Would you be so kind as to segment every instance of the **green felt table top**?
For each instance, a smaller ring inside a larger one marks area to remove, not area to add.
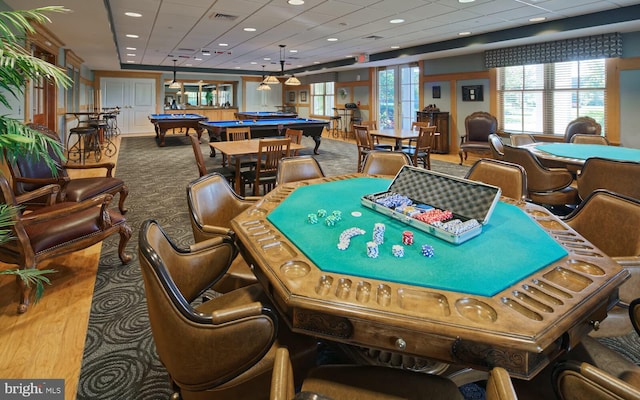
[[[373,178],[356,178],[352,179],[299,187],[268,215],[268,220],[276,227],[322,271],[484,296],[492,296],[550,264],[567,255],[566,251],[520,208],[500,201],[480,235],[462,244],[454,245],[416,229],[412,229],[403,223],[361,205],[360,199],[363,195],[385,191],[391,182],[387,179]],[[372,240],[374,223],[385,223],[385,242],[379,246],[379,256],[374,258],[367,257],[366,243]],[[330,214],[335,210],[341,211],[343,219],[333,226],[327,226],[320,217],[317,224],[307,223],[307,215],[317,213],[318,209],[324,209]],[[352,238],[347,250],[339,250],[337,246],[341,232],[352,227],[362,228],[367,233]],[[414,232],[414,245],[404,247],[405,256],[401,258],[393,256],[391,249],[394,244],[402,245],[402,232],[406,230]],[[435,254],[431,259],[421,255],[421,247],[424,243],[433,246]],[[354,216],[351,212],[360,212],[361,216]]]
[[[640,149],[592,144],[557,143],[539,144],[535,147],[539,150],[556,156],[580,159],[585,159],[592,157],[597,157],[622,161],[629,161],[640,162]]]

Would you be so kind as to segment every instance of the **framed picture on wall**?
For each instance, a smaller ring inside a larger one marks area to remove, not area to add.
[[[295,91],[292,91],[288,92],[288,102],[291,103],[295,103],[296,99],[296,93]]]
[[[307,91],[300,91],[300,102],[305,103],[307,102]]]
[[[483,101],[483,85],[474,85],[472,86],[462,86],[462,101]]]
[[[433,86],[432,89],[432,98],[441,98],[441,87],[439,86]]]

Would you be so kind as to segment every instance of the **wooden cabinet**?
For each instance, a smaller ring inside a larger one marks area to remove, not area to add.
[[[441,134],[436,137],[434,149],[431,152],[443,154],[449,153],[449,112],[429,111],[417,111],[417,122],[430,122],[428,124],[438,126],[436,131]]]

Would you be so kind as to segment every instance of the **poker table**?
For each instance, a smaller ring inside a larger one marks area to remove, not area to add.
[[[206,121],[208,118],[202,115],[190,113],[176,114],[170,113],[172,114],[152,114],[148,117],[150,121],[154,126],[156,137],[159,141],[160,146],[165,146],[165,136],[168,129],[183,128],[186,130],[185,135],[188,135],[189,129],[192,128],[197,134],[200,140],[202,133],[202,128],[199,123],[202,121]]]
[[[201,122],[200,126],[209,132],[209,142],[226,140],[226,128],[242,125],[251,127],[251,137],[255,138],[279,136],[283,136],[286,128],[299,129],[303,131],[303,135],[310,137],[315,141],[314,154],[318,154],[318,149],[320,145],[323,129],[329,125],[329,121],[325,120],[298,118],[282,118],[278,119],[246,120],[220,121],[211,121]]]
[[[596,157],[622,161],[627,161],[640,162],[640,149],[593,144],[561,143],[532,143],[524,146],[535,155],[543,161],[565,164],[569,166],[582,166],[586,160],[591,157]]]
[[[617,288],[630,274],[543,207],[502,197],[480,235],[461,244],[451,244],[414,228],[414,245],[404,245],[404,257],[395,257],[390,249],[401,241],[402,232],[408,228],[402,222],[363,206],[360,201],[363,195],[384,191],[390,185],[390,180],[352,174],[281,185],[232,221],[241,251],[277,308],[294,331],[338,342],[429,359],[484,370],[496,365],[504,367],[515,377],[530,379],[558,356],[575,345],[604,318],[617,297]],[[367,257],[366,242],[371,241],[374,223],[385,223],[384,241],[376,258]],[[342,218],[331,227],[321,219],[315,224],[307,222],[310,215],[321,209],[330,214],[339,210]],[[352,237],[346,250],[337,249],[341,234],[354,226],[367,232]],[[433,257],[425,257],[420,250],[423,243],[434,248]]]
[[[257,112],[238,112],[233,115],[239,120],[251,120],[272,119],[293,118],[297,118],[298,114],[294,112],[273,112],[259,111]]]

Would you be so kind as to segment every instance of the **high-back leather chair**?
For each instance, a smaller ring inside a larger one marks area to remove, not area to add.
[[[569,215],[563,220],[572,228],[594,245],[627,269],[630,273],[630,278],[621,285],[618,292],[619,300],[618,304],[609,310],[607,318],[601,321],[599,329],[591,334],[598,337],[617,336],[624,336],[632,330],[627,317],[627,304],[634,299],[640,297],[640,228],[640,200],[625,196],[605,190],[600,189],[593,192]]]
[[[517,147],[523,146],[524,145],[531,144],[536,142],[532,135],[526,134],[511,134],[510,137],[511,145]]]
[[[490,134],[496,134],[498,129],[498,123],[496,117],[487,112],[475,112],[465,117],[465,134],[461,138],[459,153],[460,161],[460,166],[467,157],[467,153],[470,152],[485,154],[490,152],[488,139]]]
[[[491,134],[488,139],[489,143],[489,147],[491,152],[492,158],[498,160],[503,160],[504,156],[504,152],[503,143],[500,137],[496,134]]]
[[[517,200],[525,200],[527,195],[527,177],[525,169],[520,165],[500,160],[488,159],[481,159],[475,162],[465,177],[469,179],[500,187],[502,191],[502,195]]]
[[[187,202],[194,241],[198,243],[221,236],[231,236],[235,241],[235,234],[231,228],[231,220],[248,208],[255,204],[257,198],[250,197],[244,198],[237,195],[222,175],[214,173],[202,177],[191,182],[187,187]],[[257,282],[257,278],[240,254],[233,261],[226,273],[216,285],[215,289],[220,292],[226,292],[233,289]]]
[[[577,204],[578,200],[577,191],[574,187],[570,186],[573,181],[573,176],[568,170],[564,169],[546,168],[540,162],[530,151],[525,148],[520,148],[504,144],[504,161],[518,164],[524,167],[527,177],[527,188],[528,198],[535,203],[546,205],[560,206],[565,205]]]
[[[223,275],[236,254],[236,246],[230,237],[222,236],[186,249],[178,248],[154,220],[143,222],[139,235],[139,259],[144,285],[150,325],[159,358],[169,375],[182,400],[210,398],[240,400],[267,398],[259,393],[268,393],[276,349],[282,345],[290,346],[299,368],[309,369],[317,352],[314,339],[292,334],[283,324],[279,324],[272,305],[268,302],[259,284],[251,285],[214,297],[199,304],[194,302]]]
[[[48,184],[56,184],[61,187],[58,201],[80,202],[105,193],[113,195],[119,194],[118,208],[123,215],[127,211],[124,204],[128,194],[128,188],[122,180],[113,176],[114,163],[106,163],[79,165],[73,164],[67,164],[50,148],[49,155],[56,163],[57,167],[54,173],[43,159],[25,155],[19,155],[13,160],[9,160],[8,165],[13,184],[13,189],[17,196],[44,186]],[[104,176],[77,178],[70,178],[67,170],[82,170],[105,171]],[[58,141],[60,140],[59,136],[45,126],[30,124],[29,126]],[[37,206],[43,204],[35,199],[33,204]]]
[[[309,179],[320,178],[325,176],[325,175],[320,165],[316,159],[311,156],[296,156],[294,157],[286,157],[280,160],[276,177],[276,186],[281,184]]]
[[[582,116],[584,117],[579,117],[572,121],[568,124],[565,130],[564,138],[564,142],[570,143],[573,135],[578,134],[588,134],[601,135],[601,125],[592,118],[587,116]]]
[[[376,150],[372,151],[366,156],[362,173],[370,175],[382,175],[395,176],[404,165],[412,165],[412,160],[408,155],[402,152],[396,152]]]
[[[463,399],[462,394],[452,381],[442,376],[413,372],[407,370],[376,366],[352,365],[323,365],[312,370],[304,380],[298,394],[295,394],[294,371],[289,360],[289,351],[285,348],[278,348],[271,383],[270,400],[329,400],[362,399],[389,400],[396,399],[419,400],[450,400]],[[501,368],[494,368],[490,371],[486,387],[486,400],[513,400],[518,399],[507,371]]]
[[[571,143],[580,144],[587,144],[610,145],[610,143],[606,137],[604,136],[592,134],[574,134],[570,140]]]
[[[578,196],[582,199],[586,198],[592,191],[599,189],[604,189],[635,198],[640,200],[640,162],[622,161],[607,159],[597,157],[593,157],[586,160],[577,177]]]
[[[123,264],[129,262],[131,257],[125,253],[125,248],[131,236],[131,231],[124,217],[115,210],[108,208],[112,195],[108,194],[91,198],[82,202],[53,202],[59,191],[59,185],[50,185],[41,187],[16,198],[6,178],[0,175],[0,202],[13,209],[10,230],[12,239],[0,244],[0,262],[17,265],[21,269],[37,269],[39,263],[44,260],[87,248],[116,233],[120,235],[120,242],[118,246],[118,255]],[[46,197],[52,201],[24,216],[20,207],[21,203],[39,197]],[[27,311],[31,298],[31,287],[25,285],[22,280],[18,279],[20,293],[19,314]]]

